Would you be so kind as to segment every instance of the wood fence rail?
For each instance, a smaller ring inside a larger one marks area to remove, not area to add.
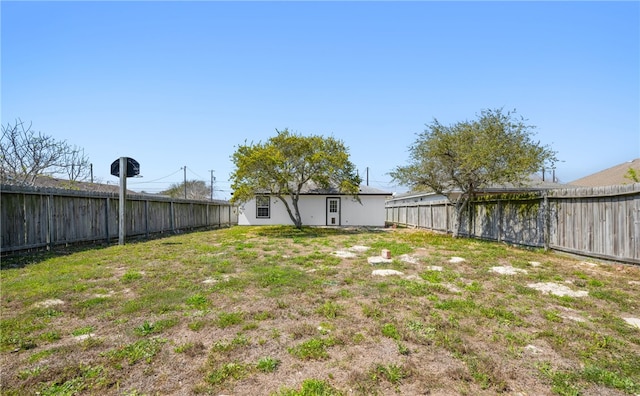
[[[460,235],[567,252],[593,257],[631,263],[640,264],[640,183],[635,184],[590,188],[568,188],[548,190],[531,193],[488,195],[474,201],[461,219]],[[456,214],[453,206],[445,197],[426,194],[422,195],[418,194],[403,198],[399,197],[386,202],[386,223],[430,229],[443,232],[452,232]]]
[[[118,226],[119,194],[55,189],[36,188],[1,185],[0,190],[0,253],[5,253],[38,248],[51,248],[57,245],[99,241],[110,242],[118,239]],[[201,228],[212,228],[230,226],[238,223],[237,208],[225,201],[194,201],[134,194],[126,194],[126,237],[148,237],[153,234]]]

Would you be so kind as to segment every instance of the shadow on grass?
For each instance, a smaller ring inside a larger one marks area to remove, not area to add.
[[[109,242],[103,240],[99,241],[87,241],[56,245],[48,251],[46,247],[36,248],[4,253],[0,260],[0,270],[23,268],[31,264],[35,264],[52,258],[65,256],[81,252],[103,249],[118,245],[118,238],[111,238]],[[174,236],[221,229],[220,228],[201,228],[189,230],[182,230],[175,232],[151,233],[148,237],[144,235],[139,235],[127,237],[124,242],[128,245],[133,245],[147,242],[155,240],[169,238]],[[183,243],[168,240],[160,243],[167,245],[180,245]]]
[[[344,226],[340,227],[322,226],[303,226],[301,230],[293,226],[263,226],[265,227],[260,227],[253,231],[254,235],[272,238],[314,238],[338,235],[351,235],[386,232],[383,227],[348,227]]]

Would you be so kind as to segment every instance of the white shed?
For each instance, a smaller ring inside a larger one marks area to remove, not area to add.
[[[358,195],[360,202],[350,195],[340,193],[337,189],[316,189],[302,190],[298,204],[303,226],[385,226],[385,202],[393,194],[367,186],[361,186]],[[257,197],[239,206],[238,225],[289,225],[293,224],[284,204],[277,197],[267,194],[257,196]]]

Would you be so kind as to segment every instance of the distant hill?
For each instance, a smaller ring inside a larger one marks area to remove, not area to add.
[[[584,177],[568,183],[573,186],[590,187],[607,186],[612,185],[631,184],[634,182],[627,177],[626,176],[630,168],[635,170],[636,174],[640,176],[640,158],[636,158],[636,159],[619,164],[609,168]]]

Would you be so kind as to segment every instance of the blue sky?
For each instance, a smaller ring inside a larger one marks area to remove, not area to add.
[[[369,185],[389,191],[407,191],[393,183],[387,172],[406,163],[408,148],[434,118],[445,124],[474,119],[482,109],[514,109],[536,127],[536,139],[558,151],[557,177],[565,183],[640,156],[640,2],[155,2],[1,2],[1,115],[4,126],[18,118],[32,123],[34,129],[83,148],[93,164],[95,179],[115,184],[119,181],[108,173],[111,162],[124,155],[139,161],[143,178],[129,179],[128,188],[155,193],[183,180],[183,166],[187,166],[187,178],[209,181],[212,169],[216,178],[216,198],[230,198],[231,156],[239,143],[264,141],[284,127],[299,133],[332,136],[344,141],[362,177],[369,170]]]

